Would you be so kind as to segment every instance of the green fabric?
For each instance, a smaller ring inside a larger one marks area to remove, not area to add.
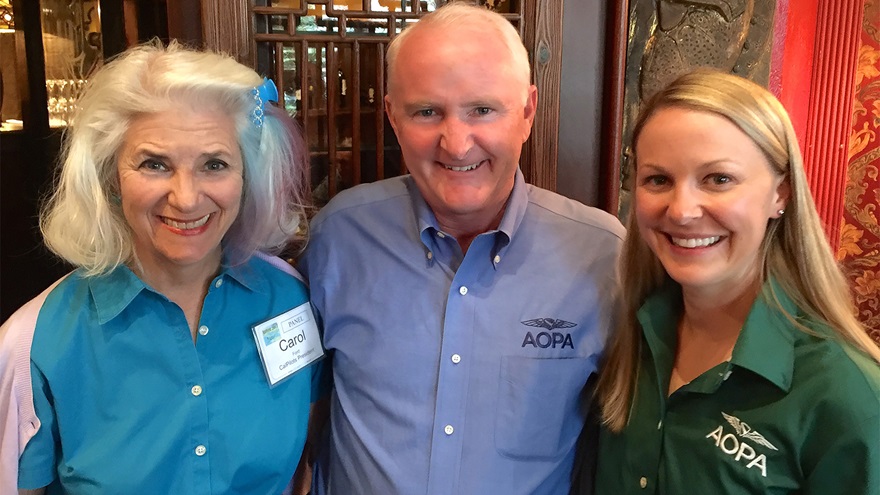
[[[666,397],[676,346],[676,325],[681,313],[681,290],[668,287],[648,299],[638,314],[644,337],[640,372],[630,422],[620,434],[601,431],[595,494],[676,494],[803,493],[829,495],[880,494],[880,367],[868,357],[831,337],[831,331],[808,323],[815,336],[801,331],[765,296],[768,286],[752,307],[729,361],[715,367]],[[801,321],[807,320],[775,285],[782,306]]]

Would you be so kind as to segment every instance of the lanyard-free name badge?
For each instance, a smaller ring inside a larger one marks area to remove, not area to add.
[[[253,333],[269,384],[273,386],[312,363],[324,357],[324,353],[318,329],[309,303],[307,302],[278,316],[272,318],[253,327]]]

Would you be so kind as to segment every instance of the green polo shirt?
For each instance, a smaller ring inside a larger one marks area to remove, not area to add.
[[[601,431],[595,494],[743,494],[786,493],[880,495],[880,366],[865,355],[829,336],[829,330],[816,327],[816,336],[798,330],[773,304],[760,295],[754,304],[734,348],[731,361],[718,365],[667,397],[676,346],[676,325],[682,310],[680,289],[669,289],[650,297],[637,315],[643,329],[642,357],[634,404],[628,426],[619,434]],[[788,298],[781,302],[790,314],[803,316]]]

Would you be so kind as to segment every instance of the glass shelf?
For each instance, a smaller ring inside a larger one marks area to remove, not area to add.
[[[50,129],[66,127],[78,96],[85,85],[90,74],[103,64],[102,39],[99,0],[40,0],[40,22],[45,74],[46,100]],[[15,29],[4,29],[3,15],[7,12],[12,16],[10,0],[0,0],[0,57],[4,61],[0,75],[0,122],[0,133],[20,131],[27,123],[22,111],[22,89],[18,85],[17,73],[26,71],[25,62],[19,59],[19,54],[24,52],[24,47],[16,46],[23,39],[16,34]]]

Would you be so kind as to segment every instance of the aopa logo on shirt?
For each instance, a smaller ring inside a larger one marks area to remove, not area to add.
[[[734,460],[746,464],[746,468],[758,467],[765,478],[767,474],[766,459],[765,453],[758,454],[755,450],[745,439],[751,439],[754,443],[773,450],[779,450],[764,437],[764,436],[736,417],[722,412],[723,416],[734,429],[736,433],[726,433],[722,424],[704,437],[713,439],[715,446],[727,455],[734,456]]]
[[[578,324],[559,319],[549,318],[538,318],[520,322],[524,325],[532,327],[544,328],[548,331],[541,331],[534,334],[529,330],[525,335],[521,347],[531,346],[537,348],[565,348],[566,346],[573,349],[573,341],[570,333],[564,333],[552,331],[558,329],[563,329],[575,327]]]

